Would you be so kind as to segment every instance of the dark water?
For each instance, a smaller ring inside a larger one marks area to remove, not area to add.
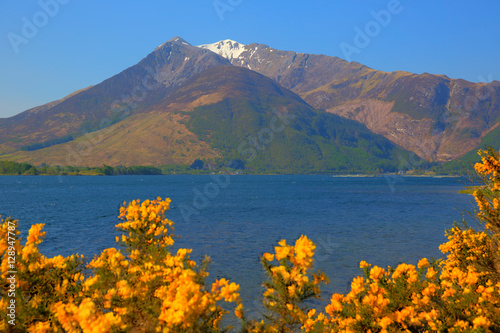
[[[379,177],[357,178],[320,176],[222,176],[216,179],[206,176],[127,176],[105,177],[26,177],[2,176],[0,180],[0,215],[19,218],[21,231],[26,232],[33,223],[45,223],[46,239],[41,245],[42,253],[48,255],[80,253],[90,257],[106,248],[115,246],[114,239],[117,234],[113,227],[117,222],[118,209],[123,201],[161,197],[172,198],[172,207],[167,216],[176,223],[175,234],[183,236],[173,246],[193,248],[193,257],[198,263],[205,254],[211,256],[210,279],[225,277],[241,284],[244,300],[253,304],[261,293],[260,285],[263,278],[259,258],[264,252],[271,252],[279,240],[286,239],[291,244],[303,233],[317,244],[316,267],[326,272],[332,283],[324,290],[325,298],[333,292],[345,292],[351,278],[360,274],[359,263],[362,259],[380,266],[394,266],[402,262],[415,263],[422,257],[441,257],[437,246],[445,241],[444,231],[461,218],[463,210],[472,208],[470,196],[457,193],[465,184],[458,178]]]

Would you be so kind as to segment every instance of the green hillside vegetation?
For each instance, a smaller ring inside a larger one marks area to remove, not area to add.
[[[446,85],[447,81],[436,76],[423,74],[419,76],[411,75],[401,77],[393,83],[398,88],[392,87],[386,99],[388,101],[394,101],[394,105],[392,111],[409,115],[414,119],[420,120],[425,118],[437,121],[441,119],[442,115],[446,110],[446,105],[450,93],[449,89]]]
[[[104,175],[108,176],[123,175],[159,175],[182,174],[207,174],[215,172],[207,166],[215,167],[226,172],[232,172],[236,171],[226,166],[217,164],[213,161],[209,161],[208,164],[200,160],[195,160],[201,162],[202,168],[195,167],[195,163],[189,164],[175,164],[156,166],[112,166],[104,165],[101,167],[64,166],[57,165],[53,166],[45,165],[37,166],[27,163],[19,163],[11,161],[0,161],[0,175],[28,175],[69,176],[87,176]]]
[[[18,163],[10,161],[0,161],[0,175],[156,175],[163,174],[162,170],[158,168],[150,166],[133,166],[129,167],[119,166],[113,167],[105,165],[101,167],[86,167],[64,166],[47,166],[49,165],[34,166],[28,163]]]
[[[262,102],[258,99],[251,101],[238,100],[230,98],[215,104],[198,107],[188,113],[190,117],[186,124],[190,131],[198,135],[200,139],[207,141],[212,147],[221,151],[227,162],[239,159],[245,161],[245,169],[252,172],[293,173],[374,173],[395,172],[401,169],[406,169],[408,165],[401,165],[400,161],[408,160],[410,153],[398,147],[382,136],[374,134],[361,124],[323,111],[317,111],[305,106],[295,105],[287,110],[288,114],[285,121],[279,119],[271,101]]]

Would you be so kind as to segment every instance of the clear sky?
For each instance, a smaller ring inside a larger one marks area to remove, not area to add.
[[[1,0],[0,5],[0,117],[9,117],[32,107],[61,98],[74,91],[100,82],[135,64],[161,44],[175,36],[180,36],[194,45],[214,42],[224,39],[232,39],[245,44],[254,42],[263,43],[278,49],[335,56],[359,62],[375,69],[387,71],[402,70],[418,73],[426,72],[474,81],[500,80],[499,44],[500,28],[500,2],[496,0],[473,1],[467,0],[311,0],[307,1],[251,0],[51,0]]]

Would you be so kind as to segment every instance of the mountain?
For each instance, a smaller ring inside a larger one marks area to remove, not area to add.
[[[256,172],[279,172],[296,173],[319,172],[360,172],[397,171],[401,166],[401,160],[408,160],[409,152],[402,149],[382,136],[373,133],[360,123],[318,110],[313,108],[298,95],[269,78],[252,70],[231,65],[229,61],[208,49],[194,47],[177,37],[160,46],[136,65],[105,81],[53,103],[42,106],[35,112],[29,110],[17,116],[2,120],[0,134],[9,139],[0,141],[1,145],[11,149],[1,155],[0,159],[41,164],[78,165],[82,166],[190,164],[196,159],[203,159],[217,166],[230,165]],[[141,85],[149,89],[139,98],[124,98],[120,103],[112,101]],[[82,124],[109,119],[113,111],[120,115],[116,120],[107,122],[105,126],[89,126],[82,130]],[[22,136],[8,137],[7,124]],[[45,121],[38,129],[35,124],[41,120]],[[34,141],[39,138],[48,139],[42,142]]]
[[[355,62],[348,62],[336,57],[308,54],[277,50],[263,44],[252,44],[246,45],[227,40],[212,44],[202,45],[201,48],[212,50],[226,58],[234,65],[248,68],[271,78],[280,84],[298,94],[313,107],[324,109],[328,112],[361,122],[374,132],[415,153],[428,161],[447,161],[455,159],[474,149],[480,145],[482,138],[500,124],[500,82],[496,81],[489,83],[474,83],[459,79],[452,79],[442,75],[434,75],[426,73],[420,75],[399,71],[390,73],[375,70]]]
[[[23,147],[28,150],[43,145],[48,145],[65,137],[80,137],[86,133],[98,130],[119,122],[133,114],[140,113],[145,107],[153,105],[167,97],[173,90],[195,74],[203,71],[213,66],[230,65],[227,60],[209,51],[192,46],[179,37],[175,37],[157,48],[137,64],[110,78],[96,85],[72,94],[64,99],[31,109],[10,118],[0,119],[0,154],[5,154],[13,152]]]
[[[75,92],[59,100],[28,110],[13,117],[0,120],[0,159],[40,164],[83,165],[87,166],[114,165],[135,165],[190,164],[198,158],[219,166],[233,164],[260,172],[273,170],[277,172],[358,172],[394,171],[408,167],[409,150],[427,161],[453,161],[468,158],[468,152],[488,143],[497,144],[500,128],[500,82],[474,83],[440,75],[377,71],[361,64],[334,57],[277,50],[263,44],[242,44],[232,40],[225,40],[212,44],[193,46],[178,36],[159,46],[135,65],[100,83]],[[279,131],[272,130],[280,127],[276,125],[281,119],[286,126]],[[428,165],[421,160],[413,159],[413,165]]]
[[[187,116],[185,123],[188,129],[219,152],[226,164],[237,161],[247,169],[259,172],[269,171],[287,173],[330,172],[356,172],[397,171],[402,160],[409,159],[409,153],[400,148],[381,136],[373,133],[360,123],[321,111],[315,110],[297,95],[277,84],[270,79],[250,70],[231,66],[218,66],[199,74],[173,94],[190,106],[182,114]],[[198,106],[191,110],[192,100],[203,96],[215,101],[214,95],[220,98],[217,102]],[[166,110],[164,106],[160,104],[160,108]]]

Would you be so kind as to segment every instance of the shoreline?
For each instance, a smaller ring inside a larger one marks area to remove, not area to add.
[[[337,178],[360,178],[383,177],[402,177],[425,178],[462,178],[467,176],[465,175],[432,175],[386,174],[343,174],[339,175],[326,173],[324,174],[313,173],[309,174],[305,173],[292,174],[264,173],[228,173],[221,172],[217,173],[182,173],[160,174],[150,175],[152,174],[135,174],[129,175],[125,174],[119,175],[89,174],[61,174],[57,175],[51,174],[40,174],[36,175],[22,174],[0,174],[0,177],[20,176],[25,177],[43,176],[62,177],[98,177],[103,176],[107,177],[126,176],[185,176],[189,175],[194,176],[227,175],[234,176],[327,176]]]

